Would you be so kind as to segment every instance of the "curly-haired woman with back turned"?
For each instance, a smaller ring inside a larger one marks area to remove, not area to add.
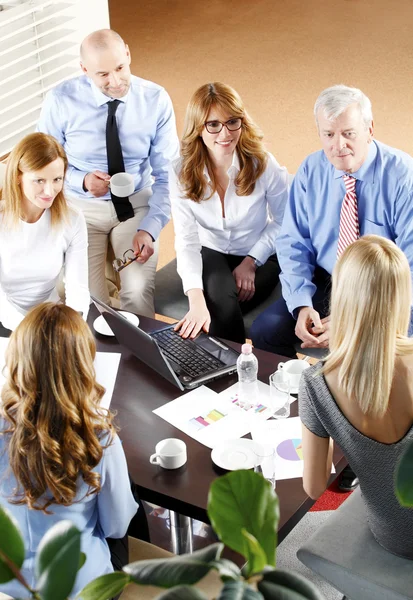
[[[176,326],[183,337],[195,337],[201,329],[222,337],[243,343],[245,339],[243,315],[265,300],[278,283],[279,267],[275,251],[275,241],[281,224],[288,195],[288,173],[264,147],[261,132],[249,116],[238,93],[226,84],[216,82],[201,86],[193,95],[187,108],[185,127],[181,145],[181,158],[171,166],[169,180],[172,213],[174,222],[178,272],[182,279],[184,291],[189,301],[189,311]]]
[[[77,312],[69,307],[46,302],[31,310],[11,336],[6,353],[6,380],[1,393],[0,424],[0,503],[10,511],[17,521],[26,543],[26,557],[22,572],[29,585],[34,585],[34,557],[41,538],[52,525],[63,519],[70,519],[82,532],[82,550],[88,558],[78,574],[73,594],[97,576],[113,571],[109,549],[105,538],[120,538],[125,536],[130,520],[138,509],[131,492],[124,452],[115,431],[110,412],[99,407],[105,389],[96,382],[94,366],[95,344],[89,328]],[[0,591],[19,598],[24,594],[24,589],[18,582],[14,581],[0,586]]]
[[[331,471],[332,455],[331,439],[338,443],[359,480],[369,526],[376,540],[389,551],[413,559],[413,510],[400,507],[395,494],[395,470],[402,452],[413,442],[413,339],[407,337],[412,296],[411,273],[407,258],[392,241],[373,235],[363,237],[348,247],[337,262],[332,275],[330,351],[322,368],[317,364],[303,373],[299,393],[299,414],[302,422],[304,467],[303,482],[305,491],[314,499],[324,492]]]

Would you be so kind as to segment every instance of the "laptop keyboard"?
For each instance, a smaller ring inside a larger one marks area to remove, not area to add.
[[[171,329],[161,331],[152,333],[151,337],[156,340],[159,346],[166,357],[176,363],[189,375],[194,378],[212,372],[225,366],[223,362],[215,358],[190,340],[181,338],[178,333]]]

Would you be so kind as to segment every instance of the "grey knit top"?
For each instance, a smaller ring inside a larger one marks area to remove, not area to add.
[[[358,477],[363,498],[365,503],[368,522],[373,535],[382,546],[393,553],[413,559],[413,510],[401,507],[395,495],[395,472],[398,461],[402,453],[413,440],[413,425],[401,440],[392,444],[380,443],[364,435],[353,426],[342,413],[330,391],[323,375],[319,373],[320,366],[316,365],[304,371],[301,379],[299,393],[299,414],[302,422],[311,432],[320,437],[330,437],[340,446],[350,465]]]

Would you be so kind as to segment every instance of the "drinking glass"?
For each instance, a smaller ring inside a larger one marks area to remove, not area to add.
[[[269,444],[259,444],[259,448],[255,449],[255,459],[254,472],[262,474],[264,478],[270,482],[273,489],[275,489],[276,485],[276,454],[275,450],[273,446]]]
[[[290,384],[283,371],[278,370],[270,376],[269,380],[270,388],[270,403],[274,418],[286,418],[290,416]]]

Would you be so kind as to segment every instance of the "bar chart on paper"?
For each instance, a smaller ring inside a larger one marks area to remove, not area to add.
[[[269,386],[261,381],[257,382],[258,396],[253,402],[241,401],[238,395],[238,384],[229,387],[218,394],[204,385],[182,395],[174,400],[159,407],[152,412],[156,414],[201,443],[211,448],[224,441],[239,438],[250,432],[252,426],[268,419],[271,415],[269,391]]]
[[[193,418],[189,420],[189,426],[197,431],[214,423],[215,423],[227,415],[223,413],[216,409],[212,409],[204,416],[198,416]]]

